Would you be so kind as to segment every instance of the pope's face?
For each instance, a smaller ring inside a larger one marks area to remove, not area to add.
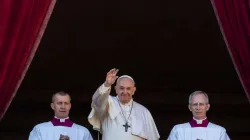
[[[51,104],[51,107],[54,111],[56,117],[60,119],[65,118],[69,116],[69,112],[71,108],[70,98],[69,95],[66,95],[62,96],[57,94],[58,95],[55,95],[54,100]]]
[[[192,103],[188,105],[189,110],[192,112],[194,118],[199,120],[207,118],[206,117],[206,112],[209,110],[210,106],[211,105],[206,102],[206,96],[203,94],[195,94],[197,95],[193,95],[192,98]]]
[[[122,78],[118,80],[115,87],[116,93],[118,95],[119,101],[123,104],[129,103],[132,98],[132,95],[133,97],[135,90],[136,92],[136,88],[134,82],[134,81],[129,78]]]

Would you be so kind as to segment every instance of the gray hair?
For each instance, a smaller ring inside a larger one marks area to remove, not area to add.
[[[194,92],[190,94],[189,99],[189,103],[191,106],[192,102],[192,97],[195,95],[199,94],[203,94],[206,98],[206,103],[209,104],[209,98],[207,94],[207,93],[204,92],[199,90],[200,91],[194,91]]]
[[[52,95],[52,104],[55,100],[55,96],[58,95],[63,96],[67,96],[68,95],[71,101],[71,98],[69,94],[63,91],[59,91],[61,92],[57,92]]]

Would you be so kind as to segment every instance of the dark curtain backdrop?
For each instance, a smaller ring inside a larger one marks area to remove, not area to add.
[[[233,62],[239,78],[241,82],[249,101],[250,101],[250,0],[211,0],[212,5],[213,7],[219,24],[225,41]]]
[[[19,87],[25,75],[28,68],[37,49],[46,27],[48,21],[53,10],[56,0],[0,0],[0,122],[4,115],[7,110]]]

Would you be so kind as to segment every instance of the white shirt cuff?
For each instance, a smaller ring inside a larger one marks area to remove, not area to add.
[[[112,87],[107,87],[103,84],[102,84],[99,89],[99,92],[101,95],[108,92],[108,90]]]

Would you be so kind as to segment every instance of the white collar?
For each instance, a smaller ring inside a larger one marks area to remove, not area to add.
[[[60,122],[65,122],[66,119],[69,119],[69,117],[64,118],[60,118],[62,119],[55,117],[57,116],[54,116],[55,118],[60,120]]]
[[[204,119],[199,120],[194,118],[193,116],[193,118],[197,123],[198,124],[202,124],[203,121],[207,119],[207,117]]]

